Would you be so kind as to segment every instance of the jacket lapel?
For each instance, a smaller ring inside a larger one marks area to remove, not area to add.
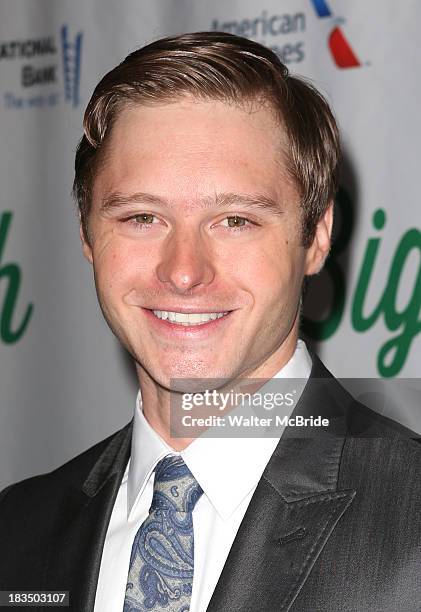
[[[100,456],[92,468],[92,459],[89,466],[90,470],[85,482],[69,487],[50,547],[44,582],[47,589],[61,589],[70,591],[70,605],[72,610],[88,612],[93,611],[101,557],[106,533],[114,504],[130,453],[132,421],[109,440]]]
[[[341,456],[347,428],[347,415],[352,399],[323,366],[317,357],[313,355],[313,366],[310,378],[292,416],[321,416],[330,420],[329,428],[321,430],[316,428],[286,429],[259,482],[240,527],[206,612],[249,612],[257,610],[261,612],[286,611],[290,609],[311,571],[321,551],[354,498],[355,490],[336,490]]]

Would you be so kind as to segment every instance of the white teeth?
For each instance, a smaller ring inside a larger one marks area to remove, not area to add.
[[[210,320],[214,320],[225,316],[229,312],[215,313],[180,313],[168,311],[152,310],[153,314],[159,319],[168,320],[172,323],[176,323],[184,326],[199,325],[209,322]]]

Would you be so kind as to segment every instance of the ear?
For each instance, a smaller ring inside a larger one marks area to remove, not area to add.
[[[83,230],[82,224],[79,222],[79,230],[83,253],[86,259],[87,259],[92,265],[93,261],[92,249],[90,245],[87,241],[85,234]]]
[[[305,275],[312,275],[320,272],[328,255],[331,244],[331,238],[333,222],[333,210],[334,204],[332,200],[324,214],[317,224],[314,238],[312,244],[307,250],[305,262]]]

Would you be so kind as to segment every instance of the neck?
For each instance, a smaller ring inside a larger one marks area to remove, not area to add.
[[[181,451],[191,444],[196,437],[186,438],[172,436],[170,420],[171,408],[171,400],[176,393],[161,385],[155,380],[150,375],[141,365],[137,364],[136,366],[142,399],[143,413],[149,424],[168,445],[176,451]],[[236,376],[230,382],[230,390],[235,384],[236,380],[245,379],[265,379],[252,391],[254,392],[267,380],[271,378],[286,365],[293,355],[296,348],[298,333],[293,328],[283,344],[275,351],[255,366]]]
[[[182,438],[171,436],[170,415],[170,403],[172,392],[159,384],[149,376],[149,374],[138,365],[138,377],[141,391],[143,410],[143,414],[150,425],[155,431],[173,450],[180,451],[187,447],[195,438]]]

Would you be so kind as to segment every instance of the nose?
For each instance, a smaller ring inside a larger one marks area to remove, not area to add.
[[[162,283],[167,283],[174,292],[181,295],[192,292],[211,283],[215,275],[210,248],[206,241],[206,237],[200,236],[197,230],[183,228],[168,237],[163,245],[159,263],[156,269],[157,276]]]

